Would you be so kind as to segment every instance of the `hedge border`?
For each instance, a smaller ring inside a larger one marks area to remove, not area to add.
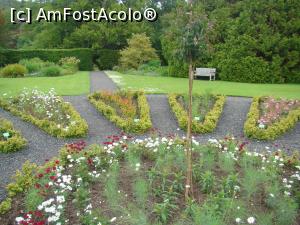
[[[247,137],[255,139],[264,140],[273,140],[277,138],[279,136],[285,133],[289,130],[293,128],[300,119],[300,107],[299,109],[291,110],[286,117],[282,118],[278,121],[269,126],[265,129],[262,129],[257,126],[257,122],[259,119],[260,115],[259,104],[263,97],[254,97],[248,114],[247,113],[247,118],[245,123],[244,126],[244,132]]]
[[[70,127],[68,131],[63,130],[62,128],[58,128],[56,123],[45,119],[43,120],[37,119],[31,115],[22,112],[18,110],[5,101],[0,99],[0,107],[8,111],[17,116],[18,116],[23,120],[27,122],[30,122],[46,132],[47,133],[55,137],[61,138],[65,138],[82,137],[86,136],[88,130],[88,126],[85,120],[81,118],[80,114],[72,107],[70,103],[67,103],[62,100],[63,107],[68,113],[71,117],[73,121],[76,121],[76,126],[74,126]]]
[[[12,138],[11,136],[7,141],[0,141],[0,152],[5,153],[15,152],[26,146],[27,142],[25,138],[23,138],[20,132],[14,129],[13,125],[10,121],[0,117],[0,121],[2,121],[2,125],[4,125],[4,129],[8,132],[12,134]]]
[[[37,57],[45,61],[50,61],[56,63],[58,63],[61,58],[68,57],[75,57],[80,59],[79,69],[83,71],[93,71],[93,50],[86,48],[76,48],[74,49],[0,49],[0,55],[4,56],[4,61],[0,62],[0,66],[4,66],[5,64],[9,64],[18,63],[21,59],[32,58]]]
[[[120,128],[126,132],[139,133],[144,133],[149,130],[152,126],[152,124],[150,114],[150,108],[146,97],[144,93],[142,92],[133,92],[133,97],[136,97],[137,99],[138,108],[140,113],[140,120],[139,122],[135,122],[131,119],[127,120],[120,117],[117,113],[115,109],[109,105],[108,105],[103,101],[94,99],[97,95],[98,97],[101,92],[97,92],[99,93],[95,93],[88,96],[90,102],[95,106],[97,110],[101,112],[107,119],[116,124],[116,126]]]
[[[223,109],[226,99],[226,97],[222,95],[217,95],[219,96],[214,96],[217,98],[215,103],[213,107],[205,116],[205,118],[203,122],[199,122],[193,119],[192,124],[192,132],[197,133],[208,133],[213,132],[216,127]],[[188,121],[188,114],[181,104],[177,101],[177,96],[178,98],[179,94],[170,94],[168,97],[169,103],[174,114],[177,119],[179,127],[182,129],[186,130],[187,129]]]

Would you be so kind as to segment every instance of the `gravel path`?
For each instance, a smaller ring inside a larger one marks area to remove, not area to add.
[[[1,116],[12,121],[15,128],[21,131],[23,136],[27,139],[28,143],[27,147],[17,152],[13,153],[6,154],[0,153],[0,172],[1,176],[0,183],[0,200],[2,200],[5,195],[5,191],[4,189],[6,185],[10,180],[10,177],[15,174],[15,171],[20,168],[25,161],[28,160],[35,163],[40,164],[44,163],[45,159],[49,159],[58,154],[58,150],[66,143],[66,140],[60,140],[49,135],[30,123],[25,122],[17,117],[13,116],[9,113],[1,109],[0,110],[0,116]]]
[[[119,134],[121,131],[116,126],[101,115],[97,110],[88,100],[86,96],[65,96],[64,99],[72,104],[75,108],[87,122],[89,127],[88,135],[85,139],[88,145],[89,144],[96,144],[94,143],[101,144],[105,139],[105,137],[111,134]]]
[[[175,133],[178,134],[184,134],[183,132],[177,131],[178,127],[176,119],[174,115],[171,111],[168,101],[168,99],[166,95],[148,95],[147,98],[150,108],[150,112],[153,125],[153,128],[157,129],[162,135],[167,135]]]
[[[0,183],[0,202],[5,196],[5,185],[9,182],[11,175],[14,175],[16,170],[20,168],[25,161],[29,160],[38,164],[42,164],[45,160],[57,155],[60,148],[66,143],[70,143],[79,139],[58,139],[49,135],[33,125],[22,120],[1,109],[0,110],[0,116],[1,116],[13,122],[15,128],[21,131],[23,135],[28,141],[28,146],[19,152],[7,154],[0,153],[0,172],[1,176]],[[197,135],[196,139],[205,144],[209,138],[222,138],[228,134],[233,134],[239,138],[243,135],[243,127],[251,102],[251,98],[235,97],[227,97],[223,112],[217,127],[215,131],[211,134]],[[89,132],[86,138],[82,138],[89,144],[102,143],[107,135],[116,134],[121,132],[117,127],[102,116],[89,102],[86,96],[65,96],[64,99],[70,102],[87,122],[89,126]],[[178,125],[176,120],[169,106],[166,95],[148,95],[147,97],[150,107],[150,111],[153,125],[162,135],[175,134],[182,136],[185,132],[177,129]],[[250,147],[254,149],[261,149],[266,147],[277,146],[290,150],[295,149],[300,150],[300,123],[297,123],[295,128],[273,142],[257,141],[250,140]],[[91,92],[102,90],[114,91],[118,88],[109,77],[103,72],[91,72],[90,77],[91,86],[90,87]]]
[[[117,86],[116,85],[104,72],[99,71],[97,72],[91,72],[90,75],[90,92],[92,93],[101,90],[101,91],[105,90],[109,91],[113,91],[117,90]]]

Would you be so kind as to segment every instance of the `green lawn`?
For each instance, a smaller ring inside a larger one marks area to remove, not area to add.
[[[295,99],[300,99],[300,84],[259,84],[243,83],[220,81],[211,81],[195,80],[193,88],[194,93],[202,93],[206,91],[209,91],[216,94],[221,94],[235,96],[260,96],[267,95],[277,97],[281,97]],[[147,92],[156,93],[187,93],[188,89],[188,79],[186,78],[160,77],[156,76],[152,76],[132,75],[124,74],[113,71],[105,71],[120,87],[127,89],[141,90],[142,89]]]
[[[36,77],[14,78],[0,78],[0,95],[7,94],[7,96],[14,95],[18,94],[24,87],[32,89],[32,88],[36,88],[43,91],[48,91],[52,88],[54,88],[58,95],[77,95],[88,94],[89,92],[90,85],[89,72],[84,72],[80,71],[73,75],[62,76],[56,77]]]

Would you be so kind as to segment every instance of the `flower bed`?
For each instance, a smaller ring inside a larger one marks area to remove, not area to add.
[[[21,136],[20,132],[16,131],[13,126],[12,123],[5,119],[0,117],[0,152],[6,153],[18,151],[26,145],[26,140]]]
[[[264,97],[258,98],[254,98],[244,126],[244,131],[246,135],[251,138],[259,139],[264,140],[272,140],[283,134],[294,127],[300,118],[300,100],[285,100],[281,99],[277,100],[270,97]]]
[[[196,95],[192,98],[196,101],[193,101],[193,115],[192,128],[192,132],[197,133],[207,133],[211,132],[216,128],[218,121],[223,109],[224,104],[226,99],[225,96],[212,96],[208,98],[212,98],[206,102],[208,102],[207,106],[202,106],[204,105],[203,98],[200,96]],[[183,99],[185,98],[181,95],[175,94],[170,94],[168,98],[170,106],[178,121],[179,127],[186,130],[188,122],[188,116],[186,104]]]
[[[48,133],[53,136],[58,137],[64,138],[71,137],[81,137],[87,134],[88,127],[87,123],[80,116],[70,104],[63,101],[64,100],[56,95],[53,89],[46,93],[36,90],[31,91],[24,89],[17,97],[13,97],[6,99],[0,100],[0,107],[4,108],[4,109],[9,111],[15,115],[20,116],[24,120],[32,123]]]
[[[186,163],[184,141],[180,139],[168,138],[148,138],[144,140],[130,140],[125,136],[112,136],[110,141],[103,147],[94,145],[87,148],[83,142],[68,145],[60,151],[59,158],[55,158],[49,161],[43,166],[37,167],[27,162],[23,167],[22,171],[17,173],[14,183],[8,185],[9,198],[0,205],[0,211],[5,214],[0,217],[0,224],[154,224],[216,224],[221,225],[244,224],[267,224],[287,225],[296,224],[297,218],[300,214],[298,210],[300,202],[300,168],[299,159],[294,156],[286,156],[280,151],[260,153],[248,152],[245,148],[245,144],[230,138],[223,140],[210,139],[208,145],[203,147],[194,139],[193,190],[194,199],[184,202],[184,187]]]
[[[147,99],[143,92],[126,92],[122,91],[117,93],[103,92],[95,93],[89,96],[90,101],[104,116],[119,127],[126,132],[139,133],[143,133],[149,130],[152,126],[150,115],[150,109],[148,104]]]

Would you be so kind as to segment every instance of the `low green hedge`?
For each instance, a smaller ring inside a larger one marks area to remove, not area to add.
[[[76,49],[17,49],[19,50],[11,49],[0,49],[0,53],[5,61],[0,61],[0,66],[3,66],[7,64],[18,63],[21,59],[39,58],[43,60],[58,63],[62,58],[69,57],[77,57],[80,61],[79,65],[79,69],[85,71],[89,71],[93,70],[93,52],[91,49],[83,48],[78,48]]]
[[[49,134],[53,136],[61,138],[82,137],[86,135],[88,130],[88,126],[85,120],[81,118],[80,114],[69,104],[67,103],[62,103],[63,105],[64,110],[69,114],[73,121],[76,121],[76,126],[70,126],[68,130],[67,131],[62,128],[58,127],[56,123],[45,119],[38,119],[29,114],[27,114],[18,110],[4,100],[0,100],[0,107],[23,119],[25,121],[30,122],[43,130]]]
[[[15,130],[12,124],[12,123],[7,120],[0,117],[0,135],[3,135],[3,133],[8,133],[11,135],[10,136],[7,140],[3,141],[0,141],[0,152],[6,153],[18,151],[19,150],[25,146],[27,142],[18,131]]]
[[[261,98],[259,97],[254,97],[248,114],[247,119],[244,125],[244,132],[247,137],[262,140],[273,140],[277,138],[278,136],[283,134],[288,131],[288,130],[293,128],[300,119],[300,107],[299,109],[291,110],[286,117],[281,118],[280,120],[267,127],[266,129],[262,129],[258,127],[257,122],[259,120],[260,116],[260,112],[259,107]]]
[[[223,107],[226,99],[225,96],[216,96],[216,101],[213,107],[205,116],[205,118],[203,122],[199,122],[193,119],[192,124],[192,132],[197,133],[208,133],[213,131],[216,127],[220,116],[223,110]],[[180,128],[185,130],[187,129],[188,121],[188,114],[186,110],[183,107],[177,100],[178,95],[176,94],[170,94],[168,97],[169,102],[170,106],[176,117]]]
[[[123,118],[119,116],[116,110],[116,109],[102,101],[96,99],[99,99],[100,95],[100,93],[96,93],[89,95],[89,99],[92,104],[109,120],[114,123],[120,128],[126,132],[139,133],[143,133],[149,130],[152,126],[152,124],[150,114],[150,109],[145,94],[142,92],[136,92],[135,91],[134,96],[137,100],[138,108],[140,116],[139,121],[135,123],[134,119],[130,118]]]

